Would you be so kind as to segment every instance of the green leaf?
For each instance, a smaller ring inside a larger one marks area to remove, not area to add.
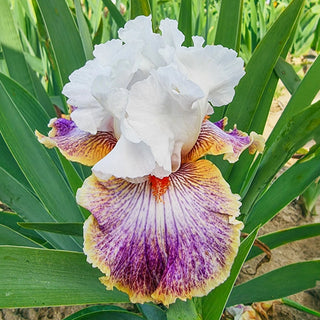
[[[117,8],[113,3],[111,0],[103,0],[104,5],[107,7],[112,17],[116,23],[119,28],[123,27],[124,26],[126,22]]]
[[[291,64],[287,63],[282,57],[280,57],[276,64],[275,69],[275,71],[278,76],[282,81],[285,86],[290,93],[292,94],[294,93],[301,82],[301,80],[295,71]]]
[[[309,185],[307,189],[300,195],[299,202],[300,202],[302,207],[303,215],[310,215],[308,214],[315,215],[316,213],[316,208],[317,200],[319,199],[320,195],[320,183],[319,179],[315,179],[315,181]]]
[[[291,295],[313,287],[316,285],[316,281],[320,280],[320,260],[313,261],[310,261],[297,263],[282,267],[251,280],[239,285],[234,288],[228,301],[227,306],[230,306],[238,304],[250,304],[254,302],[273,300]]]
[[[4,225],[0,224],[0,245],[10,245],[19,246],[34,247],[38,248],[42,246],[40,245],[34,241],[23,235]]]
[[[248,213],[261,193],[265,191],[265,189],[275,175],[297,150],[304,146],[309,140],[319,138],[320,132],[320,100],[318,102],[306,108],[302,111],[291,118],[282,129],[277,139],[265,152],[256,175],[246,196],[242,202],[242,213]]]
[[[226,115],[229,119],[230,125],[237,124],[240,130],[249,131],[254,116],[257,110],[257,107],[262,96],[265,88],[269,80],[274,67],[290,35],[300,11],[303,6],[304,0],[293,0],[287,8],[275,22],[268,32],[264,37],[255,50],[249,62],[246,67],[246,73],[237,87],[235,96],[233,100],[226,111]],[[239,112],[239,106],[241,106],[241,112]]]
[[[0,131],[3,137],[24,174],[35,192],[55,220],[60,222],[75,221],[83,221],[82,217],[71,191],[58,169],[42,145],[37,140],[33,132],[20,112],[20,109],[28,110],[32,110],[33,106],[26,101],[23,105],[16,105],[6,90],[3,84],[0,82]],[[16,95],[24,94],[23,90],[17,87]]]
[[[38,5],[48,34],[50,38],[50,44],[54,54],[58,68],[58,71],[60,76],[61,86],[68,82],[68,78],[71,73],[85,64],[86,59],[81,39],[75,23],[68,7],[64,0],[46,1],[48,0],[37,0]]]
[[[77,190],[82,186],[83,182],[83,181],[75,167],[77,165],[79,166],[79,171],[83,167],[79,164],[73,164],[62,155],[58,149],[57,152],[66,175],[68,180],[68,182],[72,190],[74,195],[76,195]],[[78,207],[81,212],[84,219],[88,218],[90,214],[90,212],[84,208],[79,206],[80,207]]]
[[[192,0],[183,0],[181,1],[180,10],[178,24],[178,29],[183,33],[185,37],[185,41],[183,43],[184,46],[188,47],[192,45],[193,44],[192,37]]]
[[[149,0],[131,0],[131,10],[130,15],[131,19],[133,19],[140,15],[143,15],[148,16],[151,14],[151,10]]]
[[[197,312],[194,302],[191,300],[184,301],[178,300],[173,304],[171,304],[166,314],[167,316],[167,320],[200,320],[201,318],[199,314]]]
[[[140,316],[122,308],[115,306],[93,306],[81,310],[75,313],[64,319],[65,320],[109,320],[107,319],[114,320],[143,320],[144,318]]]
[[[96,269],[86,262],[86,257],[80,253],[52,250],[4,246],[0,246],[0,308],[37,307],[67,305],[95,304],[104,303],[118,303],[129,302],[127,295],[116,290],[107,291],[98,279],[102,274]]]
[[[273,71],[273,69],[280,55],[285,57],[289,49],[297,23],[297,16],[299,16],[299,8],[303,1],[297,0],[294,5],[294,1],[274,24],[267,34],[259,44],[246,67],[246,74],[241,80],[237,88],[233,102],[228,106],[226,114],[229,119],[229,125],[237,124],[238,128],[247,132],[254,131],[258,133],[262,133],[265,125],[278,80],[278,78]],[[254,157],[246,152],[241,155],[238,162],[234,164],[223,163],[223,165],[219,167],[222,173],[227,179],[233,192],[243,194],[246,190],[253,176],[247,176],[249,169]],[[212,117],[214,121],[221,119],[225,114],[218,110],[224,110],[219,108]],[[279,27],[282,32],[277,32]],[[241,106],[241,112],[239,112],[239,106]],[[289,23],[293,23],[292,27]]]
[[[52,117],[54,113],[51,103],[40,82],[33,71],[29,66],[24,55],[22,45],[20,41],[19,35],[12,16],[8,0],[4,0],[0,2],[0,11],[2,16],[0,20],[0,42],[9,72],[10,76],[18,82],[35,97],[40,100],[43,106]]]
[[[33,193],[32,193],[27,189],[13,177],[4,170],[5,169],[0,168],[0,179],[1,183],[0,192],[0,200],[10,206],[11,209],[18,213],[21,218],[25,221],[43,221],[47,222],[54,221],[54,219],[43,206]],[[38,232],[42,238],[46,239],[53,247],[63,249],[63,248],[70,249],[75,248],[75,244],[70,238],[66,236],[42,232]],[[82,250],[77,245],[76,250]]]
[[[77,189],[81,187],[83,183],[83,181],[76,170],[71,163],[71,162],[66,159],[60,152],[61,151],[57,151],[61,162],[65,173],[67,177],[69,184],[74,194],[76,193]]]
[[[0,163],[0,168],[1,168],[16,179],[28,189],[31,191],[32,190],[30,185],[17,164],[10,151],[5,143],[1,134],[0,135],[0,148],[1,152]],[[4,201],[3,198],[2,201]],[[1,188],[0,191],[1,193]]]
[[[217,28],[215,39],[215,45],[219,44],[223,46],[234,50],[239,52],[240,43],[241,27],[242,12],[243,4],[243,0],[222,0],[219,14],[219,18]]]
[[[143,315],[146,319],[151,320],[167,320],[166,312],[157,305],[156,305],[152,303],[146,303],[142,304],[136,304],[136,305],[139,310]]]
[[[22,222],[17,223],[22,227],[25,228],[35,230],[40,230],[54,233],[58,233],[68,235],[82,236],[83,232],[83,223],[44,223],[36,222],[32,223]]]
[[[40,244],[41,245],[46,245],[48,246],[47,242],[42,238],[39,235],[39,234],[32,230],[27,230],[23,228],[18,225],[19,222],[24,222],[24,221],[17,213],[11,212],[0,211],[0,223],[7,227],[24,236]],[[4,244],[10,244],[8,243],[1,243]]]
[[[77,20],[80,36],[82,43],[83,49],[85,54],[86,60],[92,59],[93,57],[93,48],[88,26],[85,19],[82,11],[81,4],[79,0],[75,0],[74,2]]]
[[[264,235],[257,239],[265,244],[271,249],[281,246],[287,243],[290,243],[294,241],[305,239],[313,237],[320,235],[320,223],[313,224],[305,225],[283,230],[282,230]],[[248,256],[247,261],[262,253],[262,251],[257,247],[253,247]]]
[[[0,82],[3,86],[15,105],[19,107],[19,111],[33,131],[37,129],[43,133],[47,133],[48,129],[47,125],[50,119],[49,115],[35,99],[17,83],[0,72]],[[51,150],[47,149],[47,152],[51,157],[59,168],[61,165],[56,153],[55,150]]]
[[[320,157],[320,147],[313,151],[311,151],[306,157],[298,161],[281,175],[262,196],[253,207],[245,218],[245,227],[244,232],[250,232],[259,224],[263,225],[271,219],[283,208],[295,198],[301,194],[320,174],[320,169],[319,165]]]
[[[0,22],[0,27],[1,31],[0,36],[0,42],[10,75],[14,79],[27,89],[31,94],[34,94],[34,89],[30,74],[31,70],[29,68],[24,56],[22,47],[17,30],[15,26],[14,22],[9,5],[9,1],[5,0],[0,2],[1,17]]]
[[[268,139],[266,149],[272,144],[279,135],[282,128],[293,114],[301,110],[306,106],[311,103],[314,97],[319,90],[320,86],[316,79],[317,75],[320,71],[320,58],[312,66],[300,85],[292,97]],[[234,164],[231,173],[228,178],[228,181],[234,193],[241,193],[242,197],[246,194],[261,159],[259,156],[259,161],[255,161],[254,165],[249,169],[251,163],[254,157],[245,152],[240,158],[238,162]],[[274,93],[279,79],[274,71],[271,76],[258,106],[259,113],[256,113],[250,129],[261,134],[264,129]],[[282,52],[275,69],[281,59],[286,56],[292,42],[296,27],[299,23],[295,23],[294,29]],[[223,173],[230,165],[225,164],[221,168]]]
[[[202,298],[203,320],[220,320],[221,316],[233,287],[242,266],[253,244],[257,233],[259,228],[257,228],[244,240],[242,242],[239,248],[239,250],[232,267],[229,278],[223,283],[212,291],[206,296]]]
[[[304,108],[311,104],[314,98],[320,89],[320,81],[318,81],[320,72],[320,56],[318,56],[294,93],[286,107],[267,141],[266,146],[267,148],[272,145],[279,135],[282,129],[287,123],[293,115],[298,113]]]

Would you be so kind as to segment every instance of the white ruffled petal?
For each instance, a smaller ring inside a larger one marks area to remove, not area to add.
[[[115,59],[119,60],[119,55],[122,50],[122,41],[118,39],[114,39],[105,43],[97,45],[95,45],[93,53],[94,57],[98,60],[96,60],[100,65],[105,66],[111,66],[115,63]]]
[[[120,28],[118,32],[119,38],[127,45],[129,45],[137,49],[140,54],[139,59],[136,60],[139,62],[138,69],[145,71],[149,71],[154,68],[161,66],[165,64],[163,57],[159,53],[159,49],[163,46],[163,42],[160,35],[152,32],[151,16],[139,16],[132,20],[128,21],[125,25],[124,28]]]
[[[177,63],[183,72],[185,72],[188,78],[197,84],[204,92],[208,98],[209,101],[215,106],[220,106],[228,104],[232,101],[234,94],[234,88],[245,73],[243,69],[243,60],[237,57],[237,53],[230,49],[225,48],[221,46],[206,46],[205,48],[197,47],[181,48],[177,53]]]
[[[90,133],[95,134],[99,131],[113,131],[113,118],[111,114],[107,114],[105,110],[99,106],[98,107],[84,108],[75,109],[71,114],[71,118],[76,124],[78,128],[82,130]]]
[[[200,129],[202,121],[200,108],[202,107],[200,103],[203,93],[197,85],[187,79],[172,66],[168,66],[153,72],[149,78],[133,85],[130,91],[128,103],[126,111],[127,115],[127,125],[131,127],[141,139],[145,143],[150,147],[156,163],[166,171],[170,172],[177,169],[180,163],[181,153],[186,153],[191,149],[197,139]]]
[[[113,176],[120,178],[133,178],[142,177],[149,174],[155,167],[155,161],[149,147],[142,142],[138,143],[134,143],[122,136],[118,141],[113,150],[104,158],[94,165],[92,169],[93,173],[101,180],[106,180]]]
[[[70,105],[77,108],[72,113],[72,119],[81,130],[94,134],[98,131],[109,131],[110,129],[111,114],[107,112],[92,94],[91,87],[96,78],[102,76],[108,76],[111,72],[110,67],[104,67],[98,64],[93,60],[86,62],[84,67],[73,72],[69,78],[71,81],[64,86],[62,93],[69,98],[67,101]]]
[[[69,98],[67,101],[70,105],[78,107],[96,107],[100,105],[96,100],[91,94],[91,85],[95,78],[100,75],[108,75],[110,72],[110,68],[105,68],[98,64],[94,60],[90,60],[81,68],[75,71],[69,76],[70,82],[65,85],[63,89],[62,93]]]
[[[120,88],[116,86],[111,82],[109,78],[102,76],[98,76],[94,81],[92,87],[92,94],[97,100],[104,109],[105,110],[114,117],[119,119],[123,118],[127,102],[128,90],[120,87]]]
[[[205,40],[203,37],[199,36],[192,36],[193,44],[194,42],[194,47],[201,48],[202,48],[203,44],[204,44]]]
[[[162,38],[164,41],[166,45],[176,48],[181,46],[184,41],[185,38],[183,34],[179,29],[178,31],[178,23],[176,20],[172,20],[167,18],[160,22],[160,26],[159,29],[161,30],[162,34]]]

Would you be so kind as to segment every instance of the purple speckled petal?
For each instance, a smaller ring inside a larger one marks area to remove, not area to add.
[[[72,120],[71,121],[68,116],[52,119],[48,126],[52,128],[47,137],[36,131],[37,136],[39,141],[49,148],[58,147],[62,154],[68,159],[72,161],[79,162],[85,165],[91,166],[95,164],[104,157],[112,150],[116,143],[116,140],[111,132],[99,132],[94,135],[84,131],[80,130]]]
[[[100,181],[93,175],[88,178],[77,194],[78,203],[91,211],[92,215],[84,224],[84,248],[88,261],[105,273],[101,280],[109,290],[115,287],[127,293],[132,301],[142,303],[149,301],[169,305],[178,298],[184,300],[193,296],[204,296],[227,278],[239,245],[240,230],[243,224],[234,218],[239,214],[239,197],[231,193],[229,185],[224,181],[219,170],[207,160],[200,160],[196,162],[183,164],[179,170],[163,180],[159,179],[157,183],[152,179],[141,183],[134,184],[119,178],[112,178],[107,181]]]
[[[254,131],[249,136],[236,128],[227,132],[223,130],[228,121],[226,117],[215,123],[205,120],[202,125],[200,133],[197,142],[191,150],[181,161],[184,162],[194,161],[207,154],[217,155],[224,154],[224,159],[232,163],[236,162],[243,151],[248,148],[251,155],[257,151],[262,153],[264,146],[264,141],[261,135],[256,134]]]

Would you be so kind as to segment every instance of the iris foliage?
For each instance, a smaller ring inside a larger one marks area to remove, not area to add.
[[[262,253],[259,249],[253,246],[259,228],[276,215],[279,211],[313,184],[320,175],[320,101],[312,103],[320,88],[320,57],[316,59],[304,78],[300,79],[285,59],[288,53],[299,55],[306,52],[311,47],[318,51],[320,47],[320,5],[312,0],[305,4],[303,0],[281,1],[269,4],[259,0],[170,1],[140,0],[113,4],[110,0],[97,1],[89,0],[40,0],[20,1],[0,0],[0,39],[0,200],[11,208],[13,212],[0,211],[0,308],[7,308],[91,304],[104,304],[85,309],[68,319],[188,319],[219,319],[226,306],[281,298],[315,286],[316,280],[320,280],[320,260],[302,262],[277,269],[240,285],[233,286],[244,262]],[[152,14],[153,28],[157,32],[161,18],[167,17],[178,20],[180,29],[186,38],[184,45],[190,45],[192,35],[202,35],[207,44],[220,44],[237,51],[244,60],[246,73],[237,87],[233,101],[226,107],[216,108],[211,120],[216,121],[227,115],[230,124],[236,123],[238,128],[246,132],[263,132],[279,78],[285,83],[292,96],[282,115],[266,143],[265,152],[257,157],[244,153],[236,164],[230,164],[217,157],[206,157],[217,165],[234,193],[240,194],[242,200],[241,217],[245,225],[243,231],[249,234],[242,242],[228,279],[207,296],[183,302],[179,301],[167,308],[150,304],[136,305],[133,312],[105,304],[129,302],[128,297],[117,290],[107,291],[99,281],[100,272],[87,264],[82,249],[82,223],[89,213],[77,205],[74,194],[90,173],[90,168],[67,161],[58,151],[45,149],[36,139],[33,131],[48,132],[47,122],[59,112],[67,113],[67,102],[61,92],[71,73],[92,58],[93,45],[117,37],[117,31],[126,21],[142,14]],[[272,249],[289,242],[320,235],[320,224],[314,224],[265,235],[259,239]],[[295,153],[312,139],[316,142],[308,153],[282,174],[277,174]]]

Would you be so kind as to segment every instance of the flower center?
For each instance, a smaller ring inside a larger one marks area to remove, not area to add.
[[[161,202],[162,201],[161,199],[162,195],[166,192],[170,184],[170,180],[169,177],[159,178],[155,176],[151,175],[149,175],[149,181],[151,184],[152,192],[155,197],[157,202]]]

